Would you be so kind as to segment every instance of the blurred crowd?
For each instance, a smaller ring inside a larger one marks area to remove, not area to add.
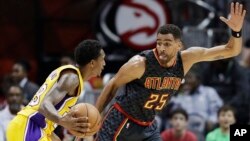
[[[207,62],[198,64],[186,75],[179,91],[168,103],[162,112],[156,116],[155,120],[158,124],[159,130],[161,134],[163,141],[214,141],[215,137],[219,141],[229,141],[229,126],[235,123],[246,124],[250,124],[250,43],[250,39],[246,39],[240,56],[235,58],[231,58],[213,62]],[[28,103],[39,88],[39,84],[30,78],[30,73],[33,68],[29,60],[18,60],[9,68],[10,72],[2,77],[0,85],[0,141],[5,141],[5,134],[7,126],[10,121],[17,113],[23,107],[28,104]],[[105,85],[115,74],[107,72],[100,77],[94,78],[84,83],[84,90],[81,95],[78,102],[85,102],[95,104],[97,98]],[[59,126],[56,129],[56,134],[64,141],[73,141],[74,137],[66,130]],[[225,11],[220,15],[227,13],[224,9],[225,1],[207,0],[209,4],[218,6],[214,7],[219,11]],[[58,61],[58,65],[74,64],[74,59],[69,55],[64,55]],[[224,42],[214,40],[213,45],[221,44]],[[86,140],[90,141],[94,139],[91,137]]]
[[[250,120],[250,105],[248,101],[250,100],[250,40],[246,41],[241,54],[238,58],[231,58],[224,60],[207,63],[198,64],[192,68],[186,76],[179,91],[169,102],[161,114],[157,115],[155,119],[162,134],[162,139],[167,141],[170,138],[177,138],[173,140],[179,141],[178,135],[186,138],[180,141],[210,141],[216,134],[221,133],[221,138],[229,138],[229,126],[234,123],[249,124]],[[13,64],[10,73],[5,75],[1,82],[0,123],[0,141],[5,141],[4,137],[5,131],[9,121],[13,118],[22,107],[28,104],[39,87],[36,83],[29,80],[29,71],[32,69],[27,60],[19,60]],[[115,74],[107,73],[102,77],[94,78],[89,81],[84,83],[85,88],[81,95],[78,102],[85,102],[94,104],[103,87]],[[67,141],[73,140],[75,138],[62,127],[58,127],[55,132],[59,135],[62,140]],[[74,60],[69,56],[61,56],[60,65],[74,64]],[[218,132],[220,131],[224,131],[224,133]]]

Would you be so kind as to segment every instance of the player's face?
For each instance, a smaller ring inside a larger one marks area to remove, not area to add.
[[[234,115],[232,111],[222,111],[219,115],[219,121],[220,127],[225,128],[223,129],[228,129],[230,125],[235,123],[235,119]]]
[[[174,115],[171,120],[171,123],[173,127],[176,131],[181,131],[185,129],[186,129],[187,125],[187,122],[185,116],[182,114],[178,113]]]
[[[181,43],[179,39],[174,39],[174,36],[171,34],[158,34],[157,36],[156,47],[159,59],[160,62],[161,60],[161,63],[165,63],[164,64],[168,62],[175,57],[176,57],[177,52],[179,51],[181,47]]]
[[[103,50],[103,48],[100,53],[101,54],[95,61],[93,69],[93,75],[96,76],[100,76],[102,71],[103,70],[105,65],[106,65],[105,60],[105,54]]]

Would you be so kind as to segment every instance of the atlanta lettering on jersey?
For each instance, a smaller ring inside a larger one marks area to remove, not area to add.
[[[178,90],[178,89],[181,84],[181,78],[177,77],[162,77],[164,78],[160,77],[147,77],[144,84],[145,88],[150,89],[154,89],[158,90],[169,89]]]

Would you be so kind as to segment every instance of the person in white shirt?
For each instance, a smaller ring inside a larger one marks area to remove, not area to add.
[[[200,79],[199,71],[195,70],[196,69],[191,69],[189,73],[187,74],[185,78],[185,82],[182,87],[182,89],[176,97],[172,99],[172,103],[173,101],[175,105],[175,107],[180,107],[186,110],[189,115],[190,118],[189,123],[190,128],[196,131],[203,133],[205,132],[205,128],[208,128],[210,131],[217,122],[217,112],[219,108],[223,105],[223,101],[222,100],[215,89],[211,87],[202,85]]]
[[[23,92],[22,88],[18,85],[11,85],[8,90],[6,94],[7,100],[7,104],[4,109],[0,111],[0,141],[6,141],[5,135],[8,124],[15,116],[21,109],[23,105],[22,106],[23,96]]]

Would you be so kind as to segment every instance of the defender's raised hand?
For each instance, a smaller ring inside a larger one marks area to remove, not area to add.
[[[220,17],[220,19],[228,25],[228,27],[230,27],[233,31],[238,32],[240,31],[243,25],[244,19],[246,12],[247,11],[243,9],[243,5],[238,3],[239,2],[234,3],[233,1],[231,4],[231,6],[230,15],[228,19],[224,17]]]

